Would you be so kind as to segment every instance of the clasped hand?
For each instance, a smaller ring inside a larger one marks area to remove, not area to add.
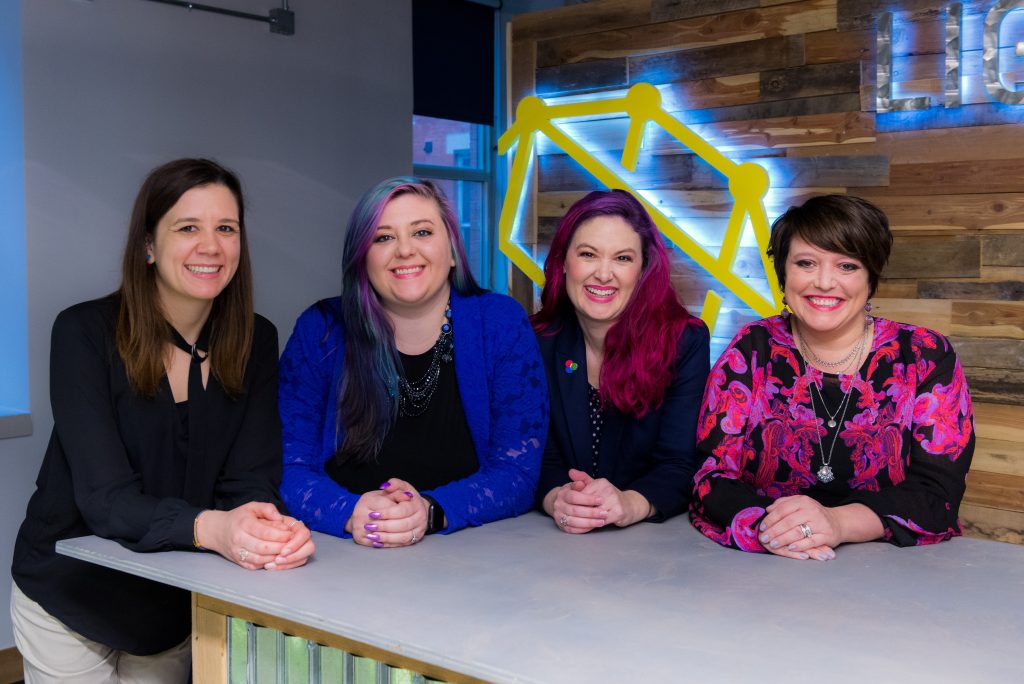
[[[835,559],[835,548],[843,541],[836,510],[826,507],[808,496],[798,495],[779,498],[766,508],[767,514],[759,526],[759,540],[769,552],[786,557],[805,560],[810,559],[825,561]],[[805,530],[811,531],[810,537],[805,534]]]
[[[554,497],[551,503],[551,516],[559,527],[567,533],[581,534],[606,525],[625,527],[648,517],[652,511],[650,505],[640,494],[631,491],[623,492],[604,478],[595,479],[583,471],[570,469],[568,474],[571,481],[554,490]]]
[[[360,497],[345,527],[356,543],[377,548],[388,548],[408,546],[421,540],[426,533],[429,502],[421,496],[417,490],[405,481],[392,477],[376,491],[367,492]]]
[[[303,565],[314,552],[314,545],[307,527],[299,520],[281,514],[273,504],[261,502],[250,502],[229,511],[209,510],[202,512],[196,525],[196,539],[201,546],[214,551],[231,561],[247,569],[285,570]]]

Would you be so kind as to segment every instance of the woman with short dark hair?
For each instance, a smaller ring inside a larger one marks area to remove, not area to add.
[[[314,550],[308,529],[284,512],[276,491],[280,478],[280,425],[277,413],[277,336],[273,324],[253,312],[251,277],[241,187],[235,174],[207,159],[181,159],[152,170],[137,195],[123,258],[121,287],[112,295],[76,305],[59,314],[52,329],[50,376],[54,428],[14,551],[11,613],[16,643],[23,657],[26,682],[187,681],[190,661],[190,600],[186,591],[55,553],[56,541],[92,534],[112,539],[135,551],[210,549],[247,569],[284,569],[302,565]]]
[[[900,546],[935,543],[961,534],[958,512],[974,447],[973,414],[965,377],[950,342],[935,331],[870,316],[870,302],[891,249],[892,237],[886,217],[876,206],[856,197],[834,195],[811,198],[803,206],[791,208],[773,224],[769,250],[789,311],[743,327],[712,369],[699,422],[698,449],[700,463],[690,517],[699,530],[718,543],[747,551],[765,551],[796,559],[832,560],[839,544],[880,539]]]

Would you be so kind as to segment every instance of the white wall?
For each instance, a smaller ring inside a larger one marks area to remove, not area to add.
[[[9,567],[13,545],[52,426],[48,395],[49,330],[56,313],[73,303],[111,292],[117,285],[120,254],[133,197],[147,171],[166,160],[184,156],[210,156],[239,172],[247,195],[247,221],[255,268],[257,309],[277,323],[282,346],[298,313],[307,305],[340,289],[340,254],[345,221],[358,196],[378,179],[411,171],[412,59],[409,0],[291,0],[297,26],[294,37],[271,34],[266,24],[136,0],[21,0],[26,174],[26,218],[30,393],[35,432],[32,436],[0,441],[0,566]],[[217,0],[206,3],[261,14],[278,5],[275,0]],[[0,649],[14,644],[6,612],[0,619]],[[9,584],[0,581],[0,607],[9,599]]]

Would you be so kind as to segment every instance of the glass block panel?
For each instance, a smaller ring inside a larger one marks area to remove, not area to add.
[[[247,641],[247,622],[239,618],[228,618],[228,680],[230,684],[246,684],[247,680],[248,654]]]
[[[255,667],[255,684],[276,684],[278,675],[278,631],[263,627],[256,627]]]
[[[338,649],[321,646],[319,655],[320,661],[320,680],[321,684],[345,684],[345,662],[347,654]]]
[[[285,678],[286,684],[307,684],[310,680],[310,661],[308,641],[299,637],[287,635],[284,638]]]

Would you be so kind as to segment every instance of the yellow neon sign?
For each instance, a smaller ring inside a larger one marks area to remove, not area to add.
[[[769,188],[769,177],[764,168],[752,162],[738,164],[728,159],[710,144],[662,108],[660,92],[652,84],[638,83],[623,96],[585,102],[549,105],[536,97],[525,97],[517,106],[515,123],[498,139],[498,152],[503,155],[517,142],[504,204],[499,222],[499,246],[502,252],[537,285],[544,285],[543,272],[523,246],[513,241],[513,230],[528,181],[529,168],[535,152],[536,133],[542,133],[571,158],[608,188],[632,191],[645,205],[663,234],[759,315],[767,317],[781,310],[782,295],[766,254],[769,230],[763,199]],[[625,113],[630,120],[620,163],[629,172],[636,170],[644,132],[648,123],[655,123],[727,178],[729,191],[734,201],[721,248],[716,257],[632,188],[625,179],[593,156],[554,123],[556,119]],[[751,223],[771,293],[770,301],[732,271],[746,219]],[[713,332],[723,298],[710,289],[706,294],[701,317]]]

